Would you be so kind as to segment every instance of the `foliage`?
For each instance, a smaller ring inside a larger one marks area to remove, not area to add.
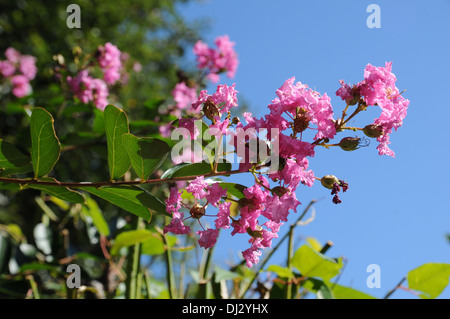
[[[409,102],[398,92],[389,62],[383,67],[366,66],[363,82],[350,86],[342,82],[337,94],[346,104],[340,118],[335,119],[329,98],[290,78],[277,92],[278,98],[269,105],[270,113],[260,120],[245,112],[246,127],[233,113],[237,106],[235,86],[219,85],[212,95],[203,90],[208,82],[218,80],[223,73],[233,77],[239,62],[227,35],[216,38],[214,50],[199,40],[194,46],[199,70],[178,67],[185,49],[197,39],[197,33],[179,17],[174,1],[143,1],[132,2],[80,1],[83,28],[68,32],[65,24],[66,4],[43,1],[2,3],[0,22],[2,37],[1,51],[9,52],[0,67],[2,71],[0,160],[0,298],[246,298],[250,297],[271,298],[366,299],[374,297],[338,283],[345,264],[343,257],[327,257],[330,244],[322,246],[314,238],[298,248],[293,245],[294,232],[308,212],[314,209],[314,200],[307,206],[281,239],[277,237],[279,229],[300,204],[294,194],[298,185],[312,186],[316,179],[334,195],[332,203],[340,204],[338,193],[347,191],[348,183],[330,174],[318,179],[308,167],[308,158],[314,156],[314,147],[339,147],[345,151],[353,151],[364,145],[361,138],[344,137],[338,144],[329,142],[339,133],[359,131],[379,142],[379,155],[394,155],[389,146],[389,135],[401,126]],[[237,169],[226,159],[222,134],[208,143],[203,139],[211,130],[232,136],[233,153],[238,153],[239,135],[230,134],[231,128],[276,128],[290,133],[280,137],[279,167],[274,171],[264,171],[274,163],[274,140],[262,145],[262,135],[256,135],[257,151],[253,152],[251,138],[241,140],[248,158],[257,153],[255,160],[241,161]],[[450,264],[429,263],[407,273],[408,289],[398,284],[386,297],[399,288],[420,292],[420,298],[436,298],[448,284]],[[213,263],[214,245],[220,233],[229,228],[235,233],[249,236],[250,247],[242,253],[243,261],[224,270]],[[4,68],[10,62],[23,72],[22,59],[29,60],[28,54],[37,57],[37,78],[31,77],[32,93],[20,96],[10,88],[18,85]],[[189,156],[197,149],[206,154],[201,160],[175,162],[174,149],[178,145],[166,130],[179,129],[181,143],[190,141]],[[348,121],[369,107],[381,107],[380,117],[363,128],[347,127]],[[117,53],[115,64],[123,82],[110,83],[103,77],[109,50]],[[67,267],[70,263],[81,266],[81,288],[70,288]],[[272,256],[287,241],[286,265],[268,264]],[[249,172],[255,185],[248,187],[224,178]],[[218,210],[213,228],[204,226],[201,221],[211,207]],[[97,102],[101,92],[108,92],[108,106]],[[314,125],[316,134],[309,143],[306,129]],[[199,247],[203,247],[201,262],[194,263]],[[130,56],[119,61],[125,51]],[[265,147],[271,154],[260,154]],[[195,234],[190,229],[195,227],[201,227]]]

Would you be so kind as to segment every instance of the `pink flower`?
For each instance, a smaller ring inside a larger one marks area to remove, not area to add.
[[[189,138],[192,140],[196,140],[200,133],[199,127],[196,124],[196,119],[192,118],[180,118],[179,121],[179,125],[177,125],[181,128],[185,128],[189,133],[189,135],[185,134],[183,134],[185,138]]]
[[[262,253],[258,248],[258,247],[253,246],[242,252],[243,257],[246,261],[246,263],[247,267],[251,268],[253,265],[258,263],[259,261],[259,257],[260,257]]]
[[[8,77],[12,76],[15,72],[15,67],[13,63],[7,60],[3,61],[0,61],[0,72],[3,76],[4,77]]]
[[[330,102],[330,98],[325,94],[322,96],[317,92],[308,88],[308,86],[299,82],[295,83],[295,76],[286,81],[276,92],[278,98],[274,99],[269,107],[271,111],[280,114],[287,112],[295,119],[298,115],[297,110],[301,110],[305,113],[306,125],[310,122],[316,125],[318,132],[313,139],[329,138],[333,138],[336,134],[333,118],[333,110]]]
[[[172,215],[172,219],[169,225],[164,226],[164,233],[170,232],[176,234],[186,234],[191,231],[190,227],[184,225],[183,222],[184,214],[178,211],[181,207],[181,192],[178,192],[177,188],[173,187],[170,190],[169,198],[165,200],[166,206],[166,211]]]
[[[201,176],[197,176],[195,180],[190,183],[186,188],[186,191],[190,192],[197,200],[204,198],[207,194],[207,191],[204,189],[208,187],[208,184],[205,180],[204,182],[204,178],[201,174]]]
[[[176,84],[175,88],[172,91],[172,95],[176,103],[176,108],[180,110],[183,110],[191,106],[191,104],[197,101],[197,96],[196,87],[191,88],[187,86],[184,82],[179,82],[181,83]]]
[[[300,202],[297,200],[294,192],[288,192],[282,196],[274,195],[273,197],[269,197],[266,203],[266,209],[263,214],[264,216],[277,223],[281,221],[287,222],[287,217],[291,209],[295,211]]]
[[[200,246],[205,248],[206,249],[210,248],[216,244],[217,238],[219,234],[219,230],[217,229],[206,229],[208,230],[201,231],[197,231],[197,233],[196,234],[200,236],[198,242]]]
[[[219,183],[215,183],[207,187],[207,191],[208,191],[207,195],[205,196],[208,202],[212,205],[216,207],[217,207],[217,203],[224,197],[227,195],[227,189],[222,189],[224,188],[220,187]]]
[[[173,217],[169,225],[166,225],[163,230],[164,233],[170,232],[176,234],[187,234],[191,232],[191,231],[190,227],[183,224],[183,220],[184,214],[180,212],[173,212]]]
[[[169,198],[165,200],[166,206],[166,212],[174,214],[172,213],[178,212],[181,207],[181,203],[182,197],[181,198],[182,193],[178,191],[178,189],[174,187],[171,187],[170,192]]]
[[[226,72],[229,78],[234,78],[239,62],[234,47],[235,43],[230,41],[228,35],[216,37],[215,42],[217,49],[209,48],[206,44],[199,40],[194,46],[193,51],[196,56],[197,66],[200,69],[208,68],[208,73],[207,77],[214,83],[219,82],[219,73]]]
[[[30,80],[32,80],[36,77],[37,69],[35,64],[36,62],[36,58],[32,56],[28,55],[25,55],[20,57],[19,68],[20,72],[24,75]]]
[[[104,74],[104,81],[108,84],[113,84],[120,79],[120,72],[122,68],[121,55],[121,51],[114,45],[108,42],[103,46],[99,46],[98,50],[100,54],[98,58],[99,64]]]
[[[13,85],[13,89],[12,92],[16,97],[20,98],[28,95],[31,93],[32,89],[29,83],[29,80],[26,76],[22,75],[16,75],[11,78],[11,84]]]
[[[106,84],[103,80],[99,79],[95,79],[89,76],[88,70],[84,70],[79,72],[75,78],[67,77],[67,81],[71,90],[81,102],[86,104],[92,101],[98,109],[104,110],[104,109],[108,103],[107,98],[109,93]]]
[[[308,167],[308,160],[305,158],[297,162],[297,161],[287,158],[285,166],[282,171],[270,175],[270,178],[284,181],[283,182],[285,186],[289,185],[292,189],[296,189],[300,182],[310,187],[313,185],[315,179],[314,174],[312,170],[306,170]]]
[[[230,227],[230,210],[231,202],[226,202],[218,205],[219,210],[215,223],[216,228],[219,229],[221,228],[226,229]]]
[[[380,143],[378,147],[379,155],[386,155],[395,157],[394,153],[388,146],[390,137],[389,135],[393,130],[397,130],[402,125],[403,121],[407,114],[407,109],[409,104],[409,100],[403,98],[395,84],[396,78],[392,72],[392,62],[386,62],[384,67],[375,67],[369,64],[366,67],[364,74],[364,80],[357,85],[360,86],[360,92],[363,97],[367,105],[378,105],[382,111],[380,116],[374,120],[374,124],[382,128],[383,134],[376,139]]]
[[[103,80],[99,79],[94,79],[91,83],[90,89],[92,90],[93,94],[93,102],[95,106],[99,109],[103,111],[108,104],[108,100],[107,100],[109,93],[106,83]]]
[[[172,128],[171,122],[166,124],[162,125],[159,128],[159,132],[163,138],[164,137],[167,138],[171,136]]]
[[[18,51],[11,47],[10,47],[6,49],[5,54],[6,58],[12,63],[15,64],[19,63],[19,62],[21,55]]]
[[[228,112],[232,108],[238,106],[236,94],[239,92],[235,90],[235,84],[229,87],[226,84],[222,85],[218,85],[216,91],[213,95],[208,95],[206,90],[203,90],[200,92],[198,100],[192,104],[192,109],[197,110],[199,106],[206,102],[208,100],[214,104],[218,109],[219,113],[222,114]]]

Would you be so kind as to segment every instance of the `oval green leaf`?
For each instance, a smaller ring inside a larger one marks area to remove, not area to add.
[[[328,280],[332,278],[338,274],[343,265],[341,258],[336,259],[327,257],[324,255],[316,251],[312,248],[306,245],[303,245],[296,251],[292,259],[292,265],[299,270],[302,276],[309,277],[318,277],[323,279]]]
[[[170,150],[170,148],[167,143],[158,139],[149,137],[139,138],[129,133],[123,135],[123,142],[131,162],[132,167],[141,180],[147,180],[150,175],[164,162]]]
[[[0,139],[0,168],[9,169],[16,169],[25,166],[30,165],[30,158],[29,158],[19,151],[16,147],[11,144]]]
[[[175,166],[169,169],[163,174],[161,178],[163,179],[176,177],[195,176],[203,175],[211,173],[211,164],[203,162],[197,163],[182,163]],[[218,172],[227,171],[231,171],[232,167],[231,163],[226,162],[218,164]]]
[[[450,269],[450,264],[438,263],[427,263],[415,269],[410,271],[407,276],[408,285],[410,289],[416,290],[425,293],[420,295],[421,298],[427,299],[431,298],[432,299],[438,297],[449,283]]]
[[[111,249],[111,254],[114,255],[118,253],[121,248],[133,245],[138,243],[142,243],[152,238],[155,235],[149,230],[142,229],[138,230],[125,231],[121,233],[117,236]]]
[[[30,121],[31,143],[32,141],[31,154],[32,162],[35,178],[41,177],[47,174],[51,171],[58,160],[60,155],[61,146],[54,129],[54,121],[52,116],[49,112],[42,108],[35,108],[32,113]]]
[[[130,167],[130,160],[123,144],[123,135],[129,132],[128,120],[124,111],[112,105],[107,105],[104,111],[104,115],[105,131],[107,139],[108,158],[108,162],[111,180],[121,178]]]
[[[92,187],[82,187],[81,189],[101,198],[121,208],[142,218],[147,221],[151,220],[151,210],[168,216],[163,202],[162,202],[152,194],[140,188],[133,186],[127,186],[123,185],[118,187],[102,187],[98,188]]]

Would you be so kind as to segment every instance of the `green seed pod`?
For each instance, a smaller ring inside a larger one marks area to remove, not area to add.
[[[321,183],[324,187],[329,189],[333,189],[333,185],[336,183],[339,183],[339,179],[333,175],[327,175],[321,178]]]
[[[364,134],[369,137],[372,138],[376,138],[384,134],[384,133],[381,127],[377,125],[373,124],[368,124],[370,125],[366,125],[363,129]]]
[[[360,138],[358,137],[345,137],[340,141],[339,145],[341,148],[342,149],[346,151],[353,151],[360,147],[359,146]]]

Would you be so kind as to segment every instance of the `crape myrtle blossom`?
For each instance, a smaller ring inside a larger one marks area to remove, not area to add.
[[[103,110],[108,105],[109,87],[121,81],[122,85],[126,80],[127,74],[123,69],[123,63],[127,60],[129,56],[127,53],[123,53],[114,45],[108,42],[103,46],[99,46],[96,53],[96,62],[95,66],[99,67],[103,74],[103,78],[94,78],[90,73],[94,65],[91,63],[79,70],[75,75],[66,77],[67,83],[71,91],[82,103],[86,104],[92,102],[98,109]]]
[[[193,103],[197,101],[197,86],[191,87],[187,86],[185,82],[181,82],[177,83],[171,93],[173,98],[176,103],[174,109],[170,113],[177,117],[181,117],[181,111],[185,110],[190,108]]]
[[[225,72],[229,78],[234,78],[237,68],[239,62],[234,47],[235,43],[230,41],[228,35],[216,37],[214,42],[217,48],[216,49],[208,47],[208,45],[199,40],[194,46],[193,51],[197,58],[197,67],[200,69],[206,69],[208,73],[206,77],[214,83],[219,82],[219,73]]]
[[[6,60],[0,61],[0,73],[5,79],[8,82],[12,85],[12,94],[19,98],[24,97],[32,93],[32,88],[29,82],[34,79],[37,73],[36,58],[29,55],[23,55],[18,51],[11,47],[6,49],[5,54]]]
[[[83,70],[74,77],[68,76],[67,79],[68,84],[71,90],[75,95],[81,102],[86,104],[92,101],[96,107],[101,110],[105,110],[104,109],[108,103],[107,99],[108,95],[108,89],[106,84],[103,80],[94,78],[89,75],[88,70]]]
[[[103,79],[106,83],[111,85],[116,83],[120,79],[121,75],[122,64],[121,57],[122,53],[116,46],[108,42],[103,46],[98,46],[97,57],[98,61],[103,73],[104,77]]]
[[[335,94],[339,96],[349,104],[363,103],[367,106],[376,105],[381,108],[381,113],[379,117],[375,119],[373,123],[365,127],[364,132],[367,136],[376,138],[379,143],[377,147],[379,155],[387,155],[395,158],[395,154],[388,146],[390,143],[390,134],[401,126],[406,115],[409,101],[402,96],[395,84],[397,80],[395,74],[392,73],[392,62],[386,62],[384,67],[376,67],[369,64],[366,67],[364,73],[364,80],[351,87],[342,80],[340,81],[341,86]]]
[[[338,146],[345,151],[353,151],[362,146],[360,138],[346,137],[334,145],[329,142],[346,129],[355,131],[362,130],[367,136],[377,138],[380,145],[377,147],[380,155],[385,154],[393,156],[393,152],[388,148],[390,132],[402,125],[409,102],[402,97],[395,85],[396,79],[391,70],[391,64],[387,62],[385,67],[374,67],[369,64],[365,69],[363,82],[351,86],[340,80],[341,86],[336,93],[347,103],[341,117],[336,119],[329,96],[313,90],[301,82],[296,82],[294,77],[288,78],[276,92],[276,96],[268,106],[268,113],[259,118],[248,112],[243,113],[243,121],[236,117],[231,119],[230,110],[238,106],[235,86],[219,85],[211,96],[206,90],[200,92],[197,100],[193,102],[191,108],[199,113],[197,118],[180,118],[177,126],[187,129],[189,139],[196,139],[200,133],[194,126],[195,119],[204,119],[204,124],[215,134],[230,137],[227,146],[231,146],[238,157],[242,157],[237,172],[249,172],[255,177],[253,186],[242,188],[239,198],[219,183],[207,179],[203,176],[199,176],[189,183],[185,190],[193,195],[194,199],[190,206],[176,205],[177,209],[172,205],[167,210],[173,217],[171,223],[164,228],[165,232],[182,233],[187,231],[184,224],[185,219],[197,219],[201,229],[196,232],[199,237],[199,245],[206,249],[212,247],[217,241],[220,229],[230,229],[232,237],[238,234],[249,236],[249,247],[243,250],[242,254],[247,266],[251,267],[259,261],[263,249],[271,247],[273,239],[277,238],[281,226],[288,221],[291,214],[296,213],[300,202],[297,198],[296,191],[301,184],[311,188],[318,179],[324,187],[330,189],[333,203],[338,204],[342,202],[338,195],[347,191],[349,187],[348,183],[329,174],[318,178],[310,167],[310,162],[316,154],[316,147],[321,146],[327,148]],[[368,105],[378,105],[382,111],[381,116],[363,128],[347,127],[346,123],[361,111],[365,110]],[[275,155],[279,161],[278,170],[264,170],[268,165],[260,150],[267,151],[265,155]],[[214,228],[205,228],[200,220],[205,216],[214,217]],[[231,201],[238,203],[239,215],[230,216]],[[212,207],[218,210],[217,215],[206,215],[206,209]],[[346,119],[349,106],[357,105],[356,110]],[[172,189],[169,204],[175,200]],[[182,209],[191,215],[184,219]],[[308,133],[310,133],[312,141],[307,141]],[[244,149],[243,153],[238,151],[240,147]],[[176,202],[181,203],[181,196]]]

